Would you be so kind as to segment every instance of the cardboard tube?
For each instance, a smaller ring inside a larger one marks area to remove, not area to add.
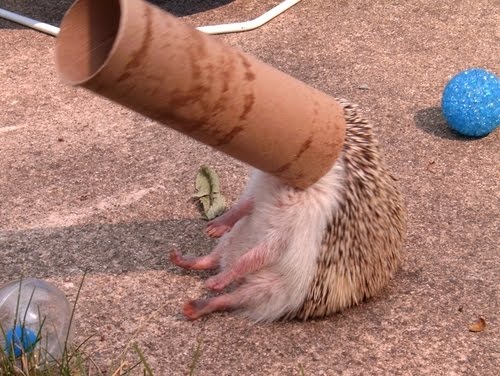
[[[317,181],[331,168],[342,148],[345,132],[345,122],[341,106],[331,97],[275,69],[253,57],[225,45],[213,37],[198,31],[161,9],[141,0],[77,0],[63,18],[56,46],[56,65],[62,80],[72,85],[81,86],[145,115],[261,170],[275,175],[294,187],[305,188]]]

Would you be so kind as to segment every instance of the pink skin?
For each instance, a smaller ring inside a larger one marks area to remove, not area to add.
[[[219,265],[220,257],[220,253],[213,252],[208,255],[200,257],[196,257],[182,256],[180,252],[173,248],[170,252],[170,259],[172,263],[185,269],[200,270],[205,270],[216,269]]]
[[[247,275],[260,269],[266,264],[272,261],[269,254],[264,246],[260,245],[252,249],[246,253],[228,270],[222,272],[210,278],[206,281],[205,286],[210,289],[216,291],[220,291],[236,280],[240,279]],[[241,305],[242,293],[238,291],[205,299],[201,299],[191,300],[185,303],[183,310],[184,315],[190,320],[194,320],[214,312],[230,310],[236,308]]]
[[[257,271],[272,261],[273,257],[268,248],[263,243],[249,250],[234,263],[231,267],[208,279],[205,283],[205,287],[213,291],[221,291],[232,283],[241,279],[247,275]],[[194,320],[216,311],[224,311],[236,308],[241,304],[241,293],[235,292],[205,299],[201,299],[191,300],[185,303],[183,310],[184,315],[190,320]],[[209,223],[206,230],[207,235],[214,237],[218,237],[231,229],[238,220],[251,213],[253,206],[253,199],[245,199],[225,214]],[[170,260],[176,265],[186,269],[199,270],[215,269],[220,266],[220,262],[222,251],[221,247],[216,247],[210,254],[200,257],[196,257],[182,256],[180,252],[176,250],[171,250],[170,255]]]
[[[249,214],[252,210],[253,206],[253,199],[244,199],[239,202],[232,208],[221,216],[214,219],[208,223],[205,232],[209,236],[215,238],[221,237],[225,233],[231,230],[235,223],[245,216]]]
[[[205,315],[218,311],[224,311],[232,309],[237,305],[237,301],[233,294],[224,294],[216,297],[205,299],[190,300],[184,304],[183,311],[184,315],[190,320],[195,320]]]
[[[266,248],[261,244],[245,253],[230,269],[225,270],[210,278],[205,283],[205,287],[214,291],[221,291],[231,283],[242,278],[246,275],[256,271],[262,268],[268,261],[269,255]],[[176,265],[186,269],[199,270],[205,270],[214,269],[219,266],[220,258],[220,250],[216,247],[213,252],[208,255],[200,257],[196,257],[182,256],[180,252],[174,249],[170,251],[170,260]]]
[[[240,279],[251,273],[259,270],[266,264],[272,261],[266,247],[261,244],[247,252],[241,257],[231,267],[208,279],[205,283],[205,287],[213,291],[221,291],[231,283]],[[238,303],[241,299],[240,293],[236,292],[205,299],[189,300],[184,306],[183,310],[184,314],[189,320],[193,320],[216,311],[223,311],[232,309],[238,306]],[[214,269],[219,266],[221,250],[216,247],[213,252],[206,256],[198,257],[184,257],[176,250],[172,250],[170,254],[170,258],[173,263],[183,268],[197,270]]]
[[[214,276],[209,278],[205,283],[205,287],[214,291],[221,291],[231,283],[240,279],[247,275],[259,270],[267,263],[269,262],[267,249],[264,245],[260,245],[248,251],[242,256],[237,261],[230,269],[225,270]]]
[[[227,212],[221,216],[209,222],[205,231],[208,236],[215,237],[219,237],[231,229],[234,224],[242,218],[250,213],[253,207],[253,199],[243,199]],[[170,259],[172,263],[185,269],[200,270],[205,270],[216,269],[220,264],[220,251],[217,246],[208,256],[196,257],[182,256],[178,250],[170,250]]]

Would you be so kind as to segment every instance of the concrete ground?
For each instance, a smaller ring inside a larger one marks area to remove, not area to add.
[[[386,160],[403,187],[410,217],[404,264],[384,293],[357,307],[323,320],[255,325],[232,314],[217,314],[196,322],[187,322],[179,311],[185,298],[201,296],[204,274],[184,272],[170,264],[166,251],[173,246],[194,254],[205,254],[215,243],[201,234],[205,224],[189,197],[194,191],[194,175],[201,164],[208,164],[218,170],[225,194],[232,203],[243,187],[248,170],[246,166],[132,112],[81,89],[64,86],[59,81],[53,64],[54,38],[0,19],[0,284],[24,275],[46,279],[59,285],[73,302],[84,270],[88,272],[76,313],[76,342],[95,334],[88,346],[100,368],[110,371],[113,362],[131,339],[137,341],[158,376],[188,374],[198,341],[203,351],[196,368],[198,375],[299,375],[301,365],[306,375],[497,375],[500,366],[499,167],[499,131],[477,141],[459,137],[447,129],[439,108],[442,89],[451,76],[468,67],[484,67],[500,74],[500,21],[498,0],[431,1],[305,0],[257,31],[216,37],[245,51],[327,93],[359,103],[365,114],[375,122]],[[194,26],[250,19],[277,4],[279,0],[192,1],[155,1]],[[71,1],[0,0],[0,6],[57,25]],[[474,333],[467,328],[481,315],[488,323],[484,332]]]

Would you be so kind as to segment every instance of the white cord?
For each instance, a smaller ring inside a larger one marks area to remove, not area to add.
[[[221,34],[247,31],[255,29],[263,25],[301,1],[302,0],[286,0],[260,16],[252,20],[243,22],[198,27],[197,29],[207,34]],[[53,36],[57,36],[59,32],[60,28],[20,15],[0,8],[0,17],[48,34]]]
[[[290,8],[302,0],[286,0],[281,3],[265,13],[258,17],[252,20],[243,22],[234,23],[217,25],[209,26],[203,26],[196,28],[204,33],[211,34],[218,34],[240,32],[252,30],[257,28],[263,25]]]
[[[56,36],[59,32],[59,28],[45,23],[40,22],[36,20],[26,17],[20,15],[0,8],[0,17],[1,17],[14,22],[51,35]]]

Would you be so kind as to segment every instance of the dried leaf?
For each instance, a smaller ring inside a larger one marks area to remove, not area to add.
[[[210,208],[210,199],[209,195],[201,197],[200,196],[199,200],[202,206],[203,212],[204,213],[206,213]]]
[[[225,200],[223,196],[217,193],[212,196],[212,201],[210,206],[208,210],[205,210],[205,214],[208,220],[210,220],[222,214],[225,210]]]
[[[225,210],[225,198],[220,192],[220,184],[218,176],[214,170],[207,166],[202,166],[198,172],[195,182],[195,187],[197,192],[192,196],[200,201],[203,211],[203,218],[210,220],[222,214]]]
[[[197,191],[192,197],[199,198],[210,194],[211,190],[211,174],[208,167],[202,166],[198,172],[196,178],[195,183],[195,187]]]
[[[486,325],[486,321],[485,320],[483,317],[479,317],[479,319],[473,323],[469,325],[469,331],[474,332],[481,332],[485,329]]]

